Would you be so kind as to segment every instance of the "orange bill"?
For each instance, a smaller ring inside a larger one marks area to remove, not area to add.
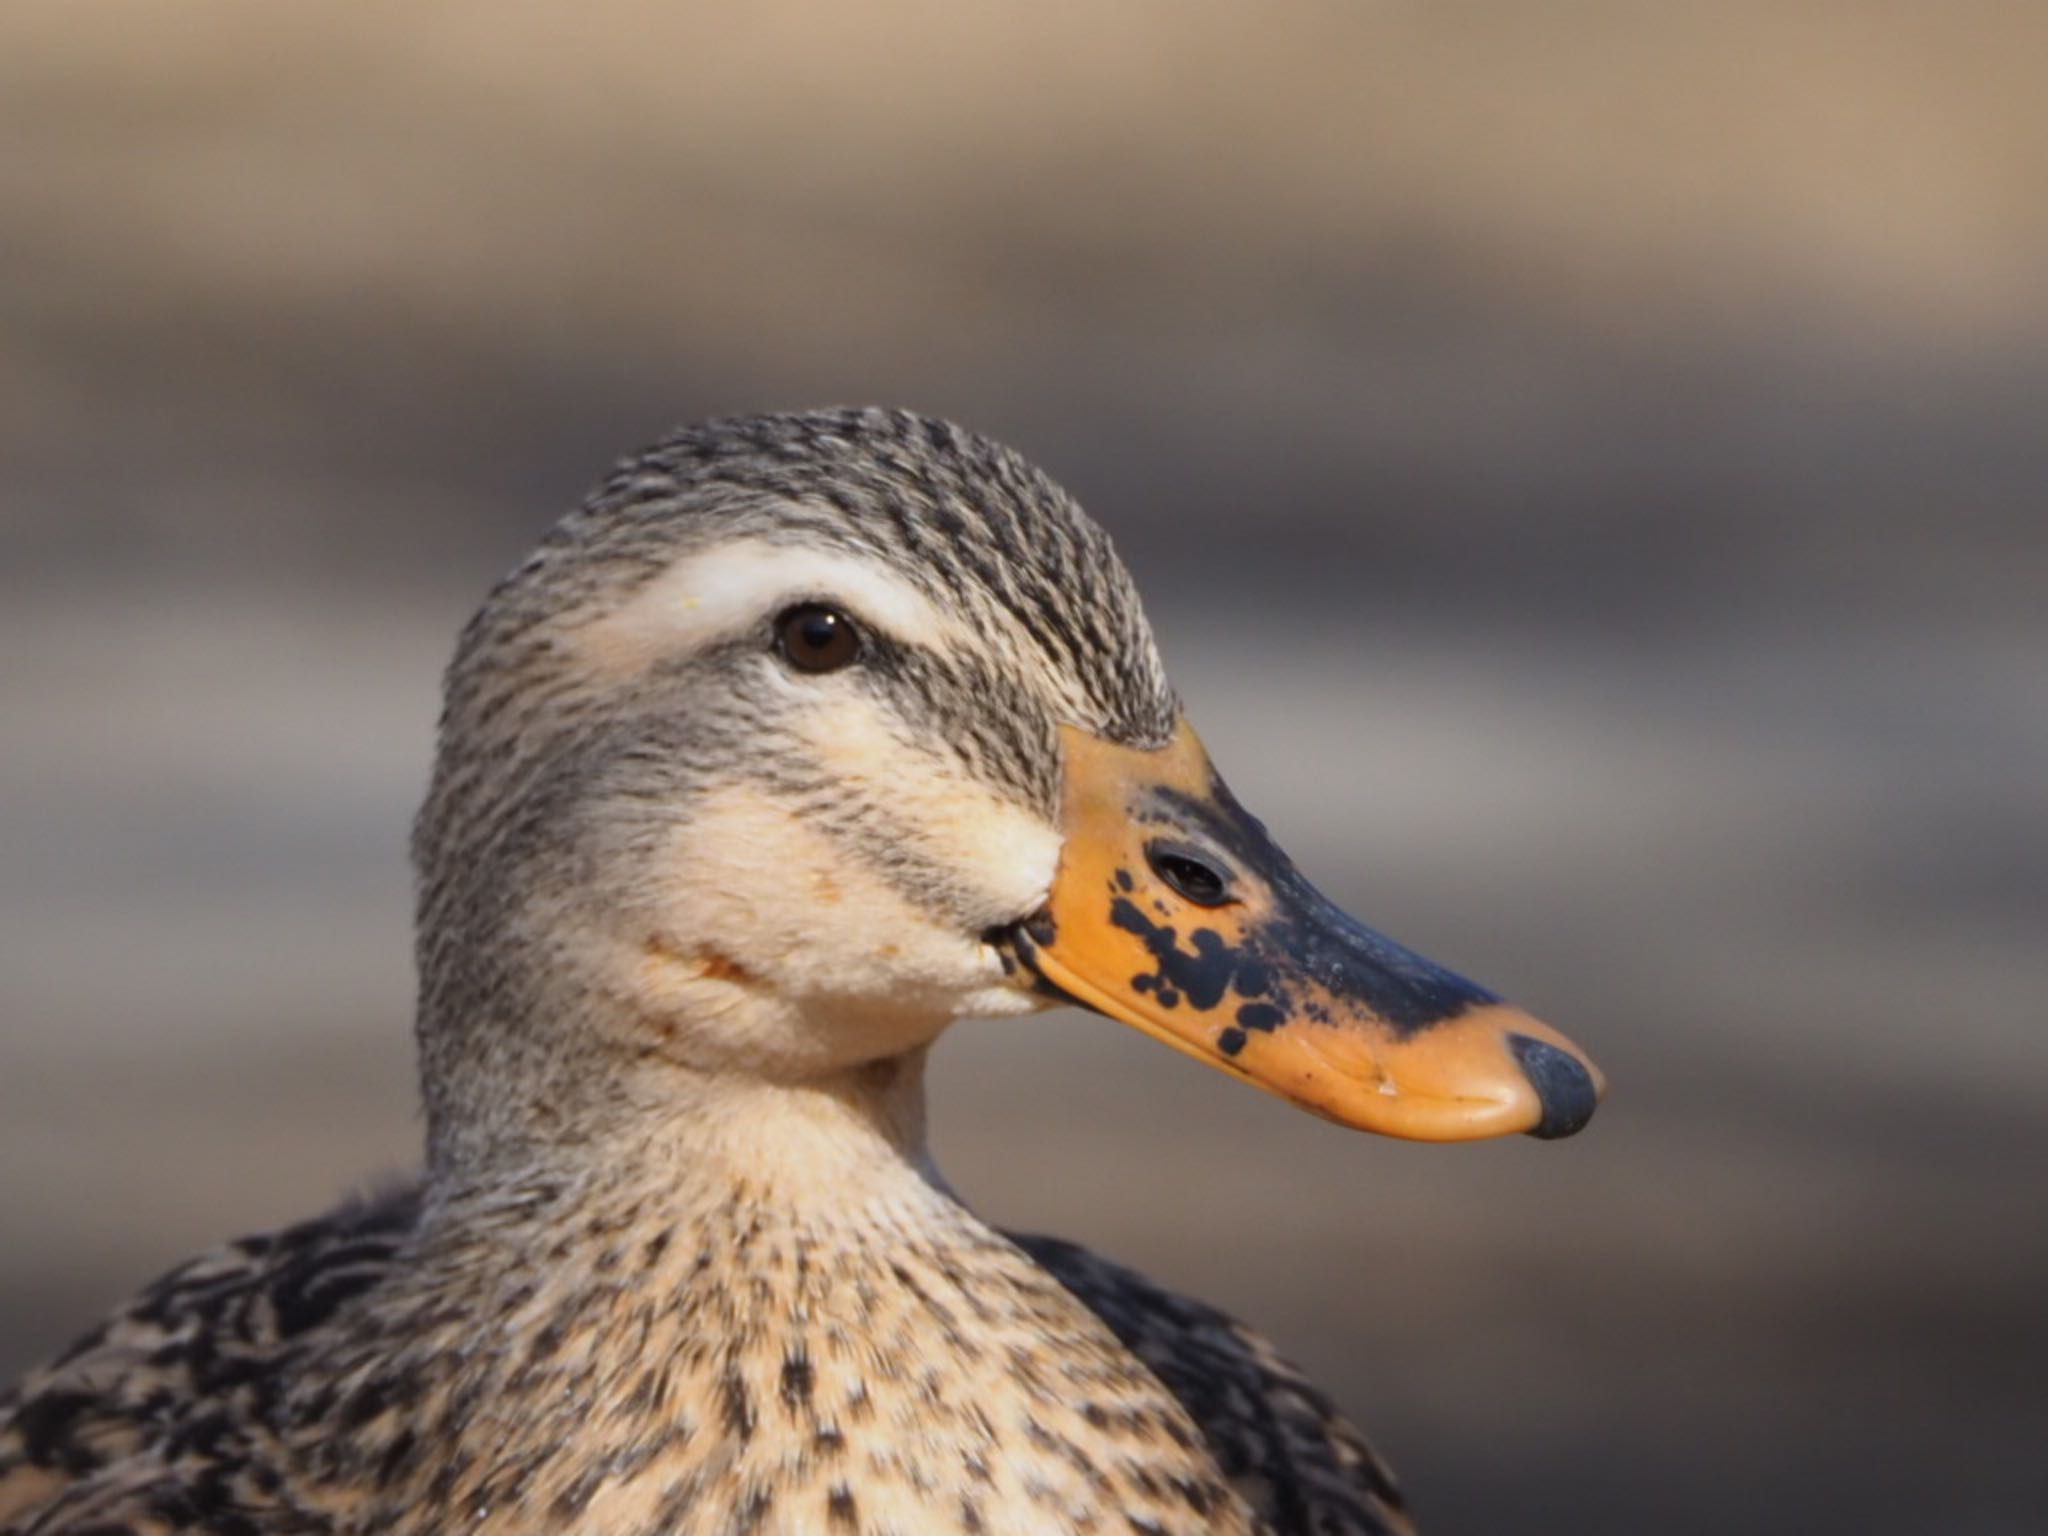
[[[1145,752],[1064,728],[1064,847],[1048,905],[1010,933],[1011,951],[1040,985],[1341,1124],[1410,1139],[1448,1142],[1524,1132],[1549,1139],[1574,1134],[1589,1120],[1606,1086],[1596,1067],[1564,1036],[1483,989],[1356,922],[1312,888],[1219,778],[1185,721],[1166,748]]]

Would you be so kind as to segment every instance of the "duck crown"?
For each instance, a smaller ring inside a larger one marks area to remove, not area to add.
[[[450,677],[451,692],[471,663],[546,621],[595,606],[620,603],[683,557],[725,541],[752,539],[787,548],[836,549],[878,561],[970,620],[991,643],[1015,625],[1036,649],[1070,723],[1129,745],[1157,746],[1171,738],[1178,711],[1133,582],[1106,534],[1052,478],[1016,451],[947,421],[903,410],[866,407],[719,418],[685,427],[618,463],[595,493],[551,529],[528,558],[501,580],[464,634]]]

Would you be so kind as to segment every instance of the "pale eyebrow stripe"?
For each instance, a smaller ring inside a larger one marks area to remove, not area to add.
[[[568,645],[600,671],[617,676],[638,673],[663,658],[738,633],[761,622],[781,602],[817,598],[841,601],[859,618],[909,645],[940,646],[959,643],[966,635],[961,625],[913,584],[875,559],[848,551],[786,546],[759,539],[740,539],[687,556],[640,588],[628,601],[569,632]]]

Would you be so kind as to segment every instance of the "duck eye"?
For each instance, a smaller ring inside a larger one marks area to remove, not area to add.
[[[802,604],[786,610],[776,621],[776,642],[778,651],[795,669],[812,674],[840,670],[858,659],[862,646],[859,631],[848,617],[836,609],[818,604]]]

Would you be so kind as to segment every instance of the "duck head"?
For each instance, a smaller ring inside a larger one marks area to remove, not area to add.
[[[422,1057],[433,1157],[447,1163],[675,1110],[679,1082],[814,1083],[916,1055],[952,1020],[1078,1003],[1341,1124],[1428,1141],[1577,1131],[1603,1092],[1599,1074],[1562,1035],[1345,915],[1308,884],[1218,777],[1168,686],[1136,593],[1106,537],[1053,482],[1009,451],[943,423],[903,413],[854,410],[710,422],[626,462],[499,585],[465,631],[449,671],[436,775],[416,828]]]

